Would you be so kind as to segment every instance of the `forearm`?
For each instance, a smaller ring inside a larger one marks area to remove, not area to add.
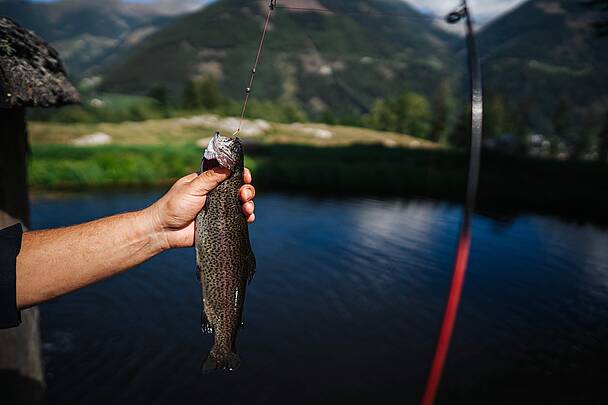
[[[162,238],[155,228],[147,210],[143,210],[114,216],[71,227],[40,231],[28,232],[23,235],[22,246],[17,262],[16,284],[17,288],[17,307],[22,308],[29,307],[120,273],[145,261],[163,250]]]

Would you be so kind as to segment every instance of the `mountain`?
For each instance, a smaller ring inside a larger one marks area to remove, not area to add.
[[[442,78],[452,79],[457,75],[448,44],[452,36],[436,27],[424,16],[401,0],[294,0],[289,4],[307,8],[326,8],[338,13],[306,12],[278,8],[273,15],[254,88],[255,99],[277,100],[288,103],[296,102],[309,111],[318,112],[326,110],[342,114],[367,110],[376,98],[393,94],[406,88],[431,95]],[[153,85],[164,85],[178,95],[187,79],[208,76],[216,78],[225,94],[237,99],[242,96],[257,48],[268,4],[266,0],[220,0],[195,13],[182,17],[146,38],[118,63],[106,71],[103,87],[110,91],[144,93]],[[362,15],[361,13],[399,13],[407,17],[394,17]]]
[[[153,6],[143,4],[125,3],[119,0],[92,1],[88,0],[63,0],[55,2],[41,3],[22,0],[0,0],[0,15],[7,16],[26,28],[37,33],[40,37],[49,42],[58,50],[71,76],[76,78],[98,71],[100,67],[109,62],[173,19]]]
[[[510,103],[528,112],[533,125],[537,130],[552,131],[552,119],[560,107],[566,105],[574,114],[580,128],[585,120],[603,118],[608,108],[608,39],[596,36],[591,25],[599,18],[599,10],[583,4],[581,0],[531,0],[485,27],[477,37],[483,65],[487,95],[502,93]]]

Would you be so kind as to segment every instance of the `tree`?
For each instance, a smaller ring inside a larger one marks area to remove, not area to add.
[[[494,94],[489,98],[484,110],[483,127],[483,135],[485,139],[497,138],[503,135],[507,130],[507,108],[502,94]]]
[[[336,123],[336,118],[334,114],[329,110],[325,110],[321,113],[320,117],[320,121],[326,124],[331,125],[335,125]]]
[[[552,121],[554,133],[553,139],[551,143],[551,151],[554,155],[557,152],[559,143],[565,141],[571,141],[570,137],[571,127],[571,107],[569,103],[565,98],[561,98],[556,111],[553,117]]]
[[[381,130],[392,131],[396,130],[396,125],[397,119],[396,115],[392,110],[389,104],[388,100],[377,100],[374,104],[370,113],[366,120],[366,124],[371,127],[375,129]]]
[[[200,98],[200,95],[198,91],[196,82],[193,80],[189,80],[184,84],[183,99],[183,104],[185,108],[192,109],[200,108],[202,106],[202,102]]]
[[[515,135],[521,140],[525,142],[526,138],[530,133],[530,116],[531,100],[526,98],[520,102],[513,108],[508,110],[508,116],[510,117],[510,121],[507,125],[510,131]]]
[[[465,108],[461,113],[454,126],[450,132],[448,136],[448,143],[453,146],[459,148],[464,148],[469,144],[469,140],[471,135],[470,128],[471,118],[471,114],[469,110]]]
[[[157,101],[160,107],[165,108],[169,107],[170,94],[169,89],[165,86],[161,84],[157,84],[152,87],[147,95]]]
[[[439,86],[435,95],[433,117],[431,122],[430,139],[436,143],[446,136],[450,121],[451,121],[455,103],[450,82],[447,80],[443,80]]]
[[[186,82],[184,87],[183,102],[184,107],[191,109],[197,109],[214,110],[224,105],[225,101],[218,84],[217,81],[210,77],[207,77],[202,79],[190,80]]]
[[[403,133],[415,136],[428,138],[430,127],[430,107],[428,102],[425,97],[419,94],[405,91],[398,96],[376,101],[369,116],[366,121],[368,125],[376,129]]]
[[[306,114],[301,110],[297,104],[293,103],[286,103],[281,107],[283,117],[283,121],[288,123],[301,122],[306,121]]]
[[[397,114],[399,118],[398,132],[404,133],[419,137],[429,138],[430,122],[431,113],[429,104],[426,98],[419,94],[406,92],[399,97],[399,102],[397,110]]]
[[[211,78],[207,78],[198,82],[197,84],[199,96],[202,106],[203,107],[208,110],[212,110],[217,108],[221,106],[224,102],[224,98],[219,88],[217,81]]]
[[[598,135],[598,139],[599,143],[598,148],[598,158],[600,162],[604,163],[608,163],[608,113],[607,111],[603,129],[602,129]]]
[[[593,21],[593,26],[597,35],[600,36],[608,36],[608,0],[589,0],[584,3],[590,6],[595,7],[599,10],[604,12],[597,20]]]

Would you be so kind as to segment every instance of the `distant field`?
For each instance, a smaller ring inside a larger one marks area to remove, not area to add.
[[[238,121],[212,116],[189,117],[153,120],[138,122],[77,124],[34,122],[28,124],[33,151],[29,175],[31,185],[38,189],[65,189],[137,185],[144,186],[166,184],[197,169],[204,148],[213,133],[220,127],[224,127],[223,134],[231,133],[230,127]],[[313,155],[322,148],[348,147],[354,145],[380,145],[393,148],[438,148],[437,144],[405,135],[379,132],[365,129],[315,124],[279,124],[262,121],[246,121],[241,135],[246,142],[247,163],[254,172],[261,161],[268,167],[268,161],[281,160],[287,156],[268,157],[267,152],[277,145],[293,144],[312,147]],[[333,159],[333,161],[318,163],[323,165],[332,164],[338,171],[358,163]],[[105,144],[96,144],[99,136]]]
[[[464,195],[467,154],[404,135],[371,131],[365,129],[308,124],[296,125],[264,123],[265,132],[244,137],[247,149],[246,164],[253,170],[256,186],[263,190],[292,190],[298,192],[344,195],[370,194],[394,196],[417,196],[462,201]],[[217,127],[205,125],[200,119],[167,119],[133,123],[111,124],[64,124],[32,123],[30,127],[32,146],[29,179],[33,189],[50,191],[83,189],[94,187],[112,188],[130,186],[166,186],[183,175],[196,171],[200,162],[202,148]],[[485,210],[506,212],[524,210],[545,213],[553,213],[576,219],[587,219],[607,223],[608,189],[605,180],[608,176],[608,167],[589,162],[571,162],[510,157],[483,153],[480,183],[479,206]],[[111,136],[111,145],[74,146],[74,141],[96,132]],[[222,126],[231,122],[220,121]]]
[[[151,120],[139,122],[74,124],[41,122],[30,122],[29,129],[33,152],[30,168],[30,184],[37,189],[64,189],[137,185],[144,186],[166,184],[197,169],[203,150],[214,131],[224,127],[223,133],[231,134],[238,121],[208,115],[191,117]],[[268,157],[258,157],[254,155],[261,149],[267,151],[272,149],[272,145],[295,144],[317,148],[346,147],[356,144],[380,145],[396,148],[438,148],[437,144],[405,135],[379,132],[366,129],[314,124],[280,124],[261,121],[246,121],[242,135],[247,144],[248,165],[255,171],[259,161],[268,162]],[[333,165],[339,170],[356,162],[333,161]],[[106,144],[97,144],[99,136]]]
[[[203,139],[208,139],[219,128],[208,123],[217,120],[228,128],[222,130],[223,134],[230,134],[236,129],[236,125],[227,125],[235,119],[224,119],[211,115],[180,118],[159,119],[137,122],[107,123],[63,123],[33,122],[29,123],[30,140],[33,145],[42,145],[55,144],[70,145],[77,139],[90,134],[101,133],[110,135],[112,145],[136,145],[197,144]],[[406,135],[376,131],[367,129],[317,124],[278,124],[263,121],[268,127],[256,134],[240,134],[243,139],[269,144],[280,143],[294,143],[321,146],[329,146],[378,143],[393,147],[436,148],[438,145],[428,141]],[[256,130],[255,121],[250,121]]]

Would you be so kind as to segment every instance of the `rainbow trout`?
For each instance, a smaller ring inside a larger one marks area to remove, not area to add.
[[[218,132],[213,137],[204,153],[200,171],[206,171],[218,166],[225,167],[231,171],[231,176],[207,195],[206,204],[196,218],[195,227],[195,241],[197,274],[202,286],[203,306],[201,326],[204,333],[214,333],[214,345],[203,365],[203,372],[207,373],[218,369],[231,370],[237,369],[241,361],[235,351],[235,342],[237,330],[241,325],[246,286],[254,274],[256,265],[248,234],[248,225],[242,211],[242,204],[238,195],[239,190],[243,184],[244,156],[242,142],[237,138],[222,137]]]

